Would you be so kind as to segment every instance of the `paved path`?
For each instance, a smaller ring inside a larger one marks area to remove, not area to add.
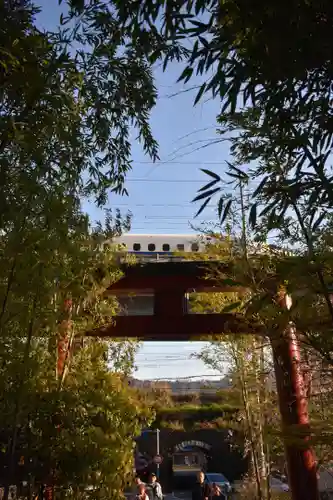
[[[191,491],[177,491],[172,495],[165,495],[165,500],[192,500],[192,495]],[[233,495],[229,497],[230,499],[231,500],[234,498],[234,495]]]

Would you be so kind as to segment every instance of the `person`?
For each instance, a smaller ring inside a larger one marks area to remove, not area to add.
[[[133,493],[131,497],[133,499],[134,499],[139,495],[140,491],[140,487],[142,484],[145,488],[146,486],[146,484],[142,482],[140,477],[138,475],[135,477],[134,484]]]
[[[155,473],[151,473],[149,479],[148,487],[149,489],[147,492],[148,495],[150,500],[163,500],[163,496],[161,484],[158,482]]]
[[[211,496],[214,500],[217,499],[219,498],[217,497],[221,497],[222,493],[220,487],[214,483],[212,485]]]
[[[192,492],[192,500],[209,500],[209,499],[211,495],[209,485],[205,483],[204,478],[205,480],[205,476],[203,472],[199,472],[197,476],[197,481]]]
[[[146,489],[144,483],[141,482],[138,486],[138,493],[136,496],[136,500],[149,500],[149,498],[146,492]]]

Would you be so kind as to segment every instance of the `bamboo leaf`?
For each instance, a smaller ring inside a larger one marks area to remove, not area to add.
[[[326,212],[322,212],[324,213],[320,214],[316,221],[314,223],[312,229],[313,231],[317,231],[320,226],[327,216],[327,214]]]
[[[265,176],[259,184],[253,193],[252,197],[256,197],[261,193],[269,178],[269,176]]]
[[[211,200],[211,197],[209,197],[201,206],[198,211],[195,215],[195,217],[196,217],[201,214]]]
[[[210,182],[198,190],[198,192],[206,191],[206,190],[211,188],[213,186],[219,181],[216,180],[214,180]]]
[[[273,202],[268,205],[261,211],[260,216],[263,217],[267,215],[275,206],[276,208],[276,206],[278,202],[279,201],[275,200]]]
[[[229,175],[233,177],[238,178],[240,181],[247,182],[249,178],[247,174],[240,169],[231,164],[230,162],[226,161],[226,162],[229,167],[231,171],[232,172],[227,172],[227,175]]]
[[[207,191],[207,192],[202,193],[194,198],[192,201],[193,202],[200,201],[198,200],[204,199],[210,196],[211,197],[213,197],[211,196],[221,190],[219,189],[221,188],[215,188],[215,189]]]
[[[186,82],[190,79],[192,75],[194,70],[190,67],[189,66],[185,68],[179,78],[178,78],[177,82],[179,82],[183,80]]]
[[[222,218],[221,223],[225,222],[225,221],[229,214],[232,204],[232,200],[228,200],[228,202],[226,203]]]
[[[200,88],[195,98],[194,102],[194,106],[199,102],[201,98],[205,91],[206,87],[206,83],[203,83]]]
[[[252,228],[253,228],[256,226],[257,218],[257,204],[255,203],[253,204],[252,204],[249,215],[249,221]]]
[[[222,313],[229,313],[236,310],[237,309],[242,305],[242,301],[236,301],[236,302],[229,304],[223,308]]]
[[[224,201],[225,200],[221,197],[218,203],[218,215],[219,219],[221,219],[223,207]]]
[[[210,176],[220,181],[221,179],[221,177],[217,174],[209,170],[205,169],[200,169],[201,171]]]

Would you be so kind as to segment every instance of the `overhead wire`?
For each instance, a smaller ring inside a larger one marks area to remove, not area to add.
[[[156,162],[147,160],[132,160],[132,163],[139,164],[143,164],[156,165],[156,166],[164,164],[185,165],[221,165],[223,161],[183,161],[165,160]]]
[[[218,373],[220,374],[206,374],[189,376],[171,377],[160,377],[149,379],[152,381],[157,381],[186,380],[195,379],[199,378],[205,380],[206,378],[206,380],[211,377],[219,377],[222,379],[226,378],[224,374]]]
[[[204,183],[208,180],[207,179],[203,180],[189,179],[157,179],[137,178],[130,178],[126,179],[126,182],[154,182],[175,183],[190,183],[188,182],[195,183]]]
[[[121,203],[116,205],[119,207],[121,206],[136,207],[167,207],[188,208],[194,208],[194,204],[180,204],[174,203],[176,204],[168,203],[143,203],[141,204]],[[210,205],[207,205],[207,207],[216,207],[215,203]]]
[[[158,222],[165,224],[175,225],[186,225],[192,220],[190,219],[187,221],[175,221],[177,222],[170,221],[170,222],[162,220]],[[153,224],[157,224],[155,223],[159,221],[144,221],[140,220],[136,222],[139,224],[146,225]],[[220,221],[216,220],[212,220],[208,219],[206,220],[196,221],[197,223],[206,222],[217,223]]]

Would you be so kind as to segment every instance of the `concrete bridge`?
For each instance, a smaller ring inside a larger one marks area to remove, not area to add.
[[[231,482],[238,479],[247,471],[248,465],[247,460],[243,455],[243,450],[230,447],[228,429],[222,430],[204,429],[193,431],[185,431],[169,429],[165,428],[160,430],[160,453],[163,458],[163,461],[160,467],[160,479],[166,493],[192,486],[195,479],[195,470],[191,475],[190,470],[185,472],[185,467],[180,467],[181,460],[174,460],[175,455],[179,459],[182,454],[188,456],[195,454],[205,457],[205,469],[208,471],[223,473]],[[156,453],[156,435],[153,433],[143,434],[137,441],[138,450],[148,458],[152,459]],[[150,464],[149,471],[155,471],[156,466],[149,460]]]

